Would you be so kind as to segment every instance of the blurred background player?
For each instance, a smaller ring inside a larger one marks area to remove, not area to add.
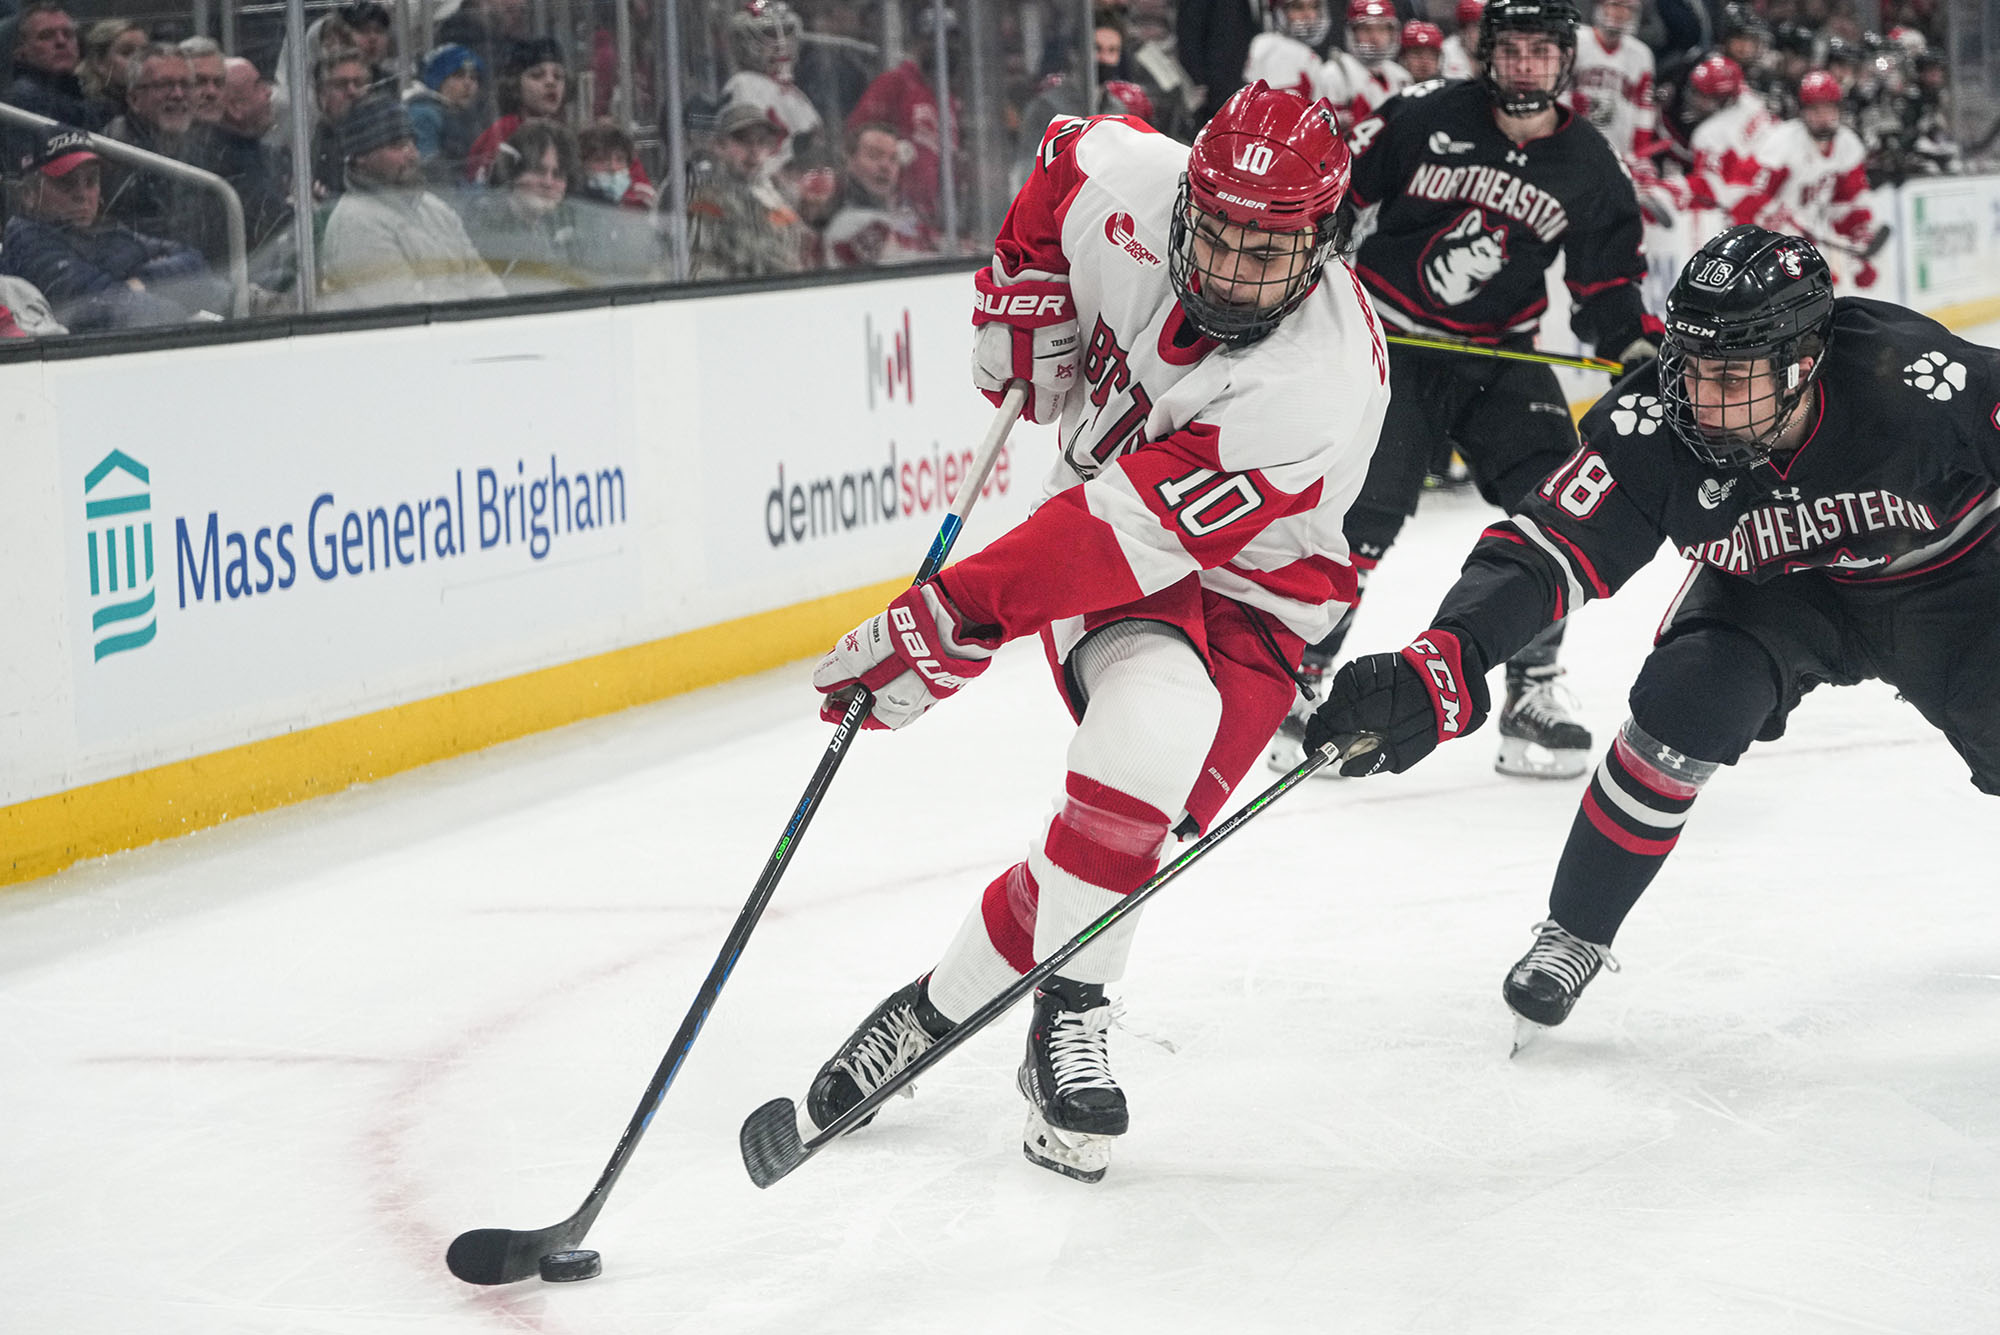
[[[767,163],[764,170],[774,178],[780,176],[795,157],[810,160],[821,147],[823,121],[810,99],[793,81],[803,25],[786,0],[747,0],[729,19],[730,51],[736,70],[722,87],[723,103],[745,103],[761,110],[784,134],[778,150]]]
[[[1805,236],[1823,251],[1833,251],[1837,282],[1843,280],[1862,290],[1872,286],[1878,276],[1871,262],[1887,240],[1889,227],[1875,222],[1867,195],[1866,153],[1857,134],[1841,122],[1841,89],[1825,71],[1814,71],[1800,81],[1798,118],[1778,124],[1759,137],[1751,149],[1757,171],[1752,184],[1731,210],[1732,220]]]
[[[1442,29],[1435,24],[1419,20],[1410,20],[1403,25],[1399,61],[1414,83],[1426,82],[1441,77],[1445,36]]]
[[[1632,184],[1595,127],[1557,104],[1574,58],[1576,12],[1567,0],[1491,0],[1483,14],[1480,82],[1421,86],[1387,103],[1349,137],[1356,155],[1353,198],[1364,211],[1355,267],[1384,322],[1397,330],[1500,348],[1531,349],[1547,299],[1546,270],[1561,256],[1575,308],[1573,327],[1604,354],[1632,365],[1652,358],[1657,324],[1642,308],[1641,220]],[[1419,500],[1425,474],[1455,446],[1485,500],[1509,510],[1577,448],[1565,394],[1549,366],[1398,346],[1390,364],[1395,393],[1365,487],[1344,525],[1362,580],[1387,552]],[[1588,769],[1591,739],[1557,689],[1560,625],[1509,661],[1498,770],[1538,778],[1573,778]],[[1305,706],[1274,740],[1268,763],[1282,771],[1298,762]],[[1348,625],[1345,619],[1333,635],[1313,645],[1305,659],[1309,679],[1333,661]]]
[[[1584,451],[1531,495],[1522,513],[1483,534],[1427,631],[1400,654],[1371,655],[1341,667],[1309,738],[1376,731],[1385,741],[1369,759],[1392,773],[1408,769],[1444,738],[1472,731],[1483,713],[1480,669],[1583,601],[1612,594],[1658,554],[1663,539],[1697,563],[1630,691],[1631,712],[1597,767],[1556,868],[1547,918],[1502,987],[1527,1036],[1566,1019],[1584,986],[1605,966],[1617,930],[1673,850],[1703,785],[1757,741],[1777,741],[1804,695],[1818,686],[1886,680],[1953,744],[1981,792],[2000,796],[2000,555],[1991,537],[2000,518],[2000,434],[1991,418],[2000,390],[2000,356],[1903,307],[1834,295],[1826,262],[1806,241],[1744,225],[1708,242],[1683,269],[1670,298],[1659,362],[1602,400],[1583,421]]]
[[[1455,9],[1456,30],[1445,39],[1441,64],[1441,76],[1448,79],[1472,80],[1480,77],[1481,71],[1477,54],[1479,46],[1479,31],[1485,0],[1458,0]]]
[[[1271,7],[1272,28],[1252,38],[1243,74],[1245,85],[1261,80],[1272,88],[1289,90],[1312,100],[1322,95],[1321,72],[1333,46],[1334,27],[1327,6],[1334,0],[1277,0]]]
[[[1409,74],[1395,59],[1401,43],[1401,22],[1391,0],[1348,0],[1345,48],[1331,51],[1320,73],[1322,92],[1339,112],[1343,129],[1350,129],[1411,81]]]
[[[1235,94],[1189,148],[1121,118],[1056,121],[1000,232],[992,265],[977,276],[974,383],[996,396],[1011,381],[1030,381],[1032,420],[1059,423],[1060,455],[1033,516],[844,637],[813,674],[837,719],[858,683],[875,692],[874,726],[901,727],[978,675],[1003,642],[1039,634],[1077,724],[1057,811],[1020,861],[994,878],[933,970],[887,997],[821,1068],[807,1096],[808,1115],[822,1128],[1155,873],[1172,831],[1205,829],[1291,706],[1302,644],[1323,634],[1354,589],[1338,522],[1360,485],[1387,403],[1387,360],[1374,319],[1339,255],[1348,160],[1330,105],[1255,84]],[[1110,985],[1123,975],[1135,920],[1103,933],[1037,991],[1019,1085],[1031,1108],[1023,1147],[1033,1162],[1087,1182],[1101,1179],[1129,1111],[1109,1065]]]
[[[1640,0],[1596,0],[1590,26],[1578,34],[1574,81],[1564,104],[1587,117],[1628,166],[1643,157],[1656,131],[1656,108],[1654,102],[1654,62],[1651,50],[1634,37],[1641,9]]]

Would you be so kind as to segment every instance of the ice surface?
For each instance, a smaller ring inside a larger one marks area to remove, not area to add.
[[[996,1024],[858,1136],[760,1193],[739,1164],[736,1127],[766,1097],[800,1094],[817,1063],[875,1001],[930,963],[985,880],[1020,855],[1059,784],[1067,726],[1036,646],[1022,645],[916,729],[860,741],[590,1242],[605,1272],[587,1285],[469,1289],[443,1268],[448,1239],[472,1226],[541,1227],[569,1215],[595,1180],[822,751],[805,665],[526,741],[72,871],[0,897],[0,1237],[0,1331],[46,1335],[745,1331],[1922,1332],[2000,1331],[2000,961],[1993,807],[1914,711],[1879,685],[1814,694],[1781,744],[1760,748],[1709,786],[1674,857],[1617,942],[1624,973],[1600,976],[1570,1022],[1512,1063],[1499,979],[1527,944],[1582,785],[1497,777],[1489,729],[1398,779],[1311,784],[1262,815],[1149,909],[1124,991],[1133,1026],[1171,1038],[1177,1053],[1120,1033],[1113,1050],[1135,1117],[1104,1184],[1086,1187],[1025,1163],[1012,1076],[1022,1023]],[[1392,648],[1422,626],[1488,511],[1473,498],[1432,497],[1376,580],[1351,648]],[[1589,723],[1604,738],[1683,566],[1665,556],[1619,597],[1577,617],[1566,658]]]

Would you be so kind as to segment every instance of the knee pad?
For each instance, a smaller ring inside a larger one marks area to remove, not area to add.
[[[1775,663],[1756,639],[1730,628],[1708,624],[1683,633],[1659,645],[1648,657],[1629,695],[1633,723],[1658,744],[1690,758],[1731,765],[1743,754],[1780,701]]]
[[[1614,747],[1627,770],[1654,791],[1669,799],[1693,798],[1720,766],[1718,762],[1695,758],[1666,745],[1648,733],[1633,718],[1627,718],[1614,741]]]
[[[1153,875],[1170,834],[1168,816],[1151,805],[1076,774],[1069,775],[1066,796],[1048,830],[1042,851],[1049,865],[1092,886],[1125,895]]]

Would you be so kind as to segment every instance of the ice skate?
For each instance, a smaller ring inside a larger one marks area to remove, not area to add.
[[[1593,739],[1589,731],[1574,718],[1574,701],[1556,684],[1565,669],[1552,665],[1518,670],[1510,665],[1507,676],[1507,699],[1498,722],[1500,745],[1494,768],[1505,775],[1546,779],[1568,779],[1583,775],[1591,767]]]
[[[1130,1125],[1125,1097],[1108,1068],[1108,1032],[1115,1015],[1100,986],[1050,976],[1037,991],[1027,1051],[1018,1074],[1019,1088],[1031,1106],[1024,1135],[1024,1153],[1031,1162],[1084,1182],[1099,1182],[1108,1170],[1112,1138],[1124,1134]]]
[[[820,1069],[810,1087],[806,1102],[807,1112],[815,1126],[823,1130],[897,1072],[901,1071],[955,1026],[928,1002],[928,973],[885,999]],[[914,1096],[914,1084],[900,1091],[904,1097]],[[857,1125],[866,1126],[873,1118],[872,1114]]]
[[[1584,988],[1603,967],[1617,973],[1620,966],[1607,948],[1577,937],[1549,918],[1535,926],[1537,941],[1509,972],[1503,984],[1503,996],[1516,1018],[1514,1044],[1510,1056],[1515,1055],[1547,1029],[1564,1022]]]

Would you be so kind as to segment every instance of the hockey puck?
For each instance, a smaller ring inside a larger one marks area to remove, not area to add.
[[[573,1250],[552,1253],[539,1259],[540,1278],[547,1282],[571,1282],[585,1280],[598,1276],[601,1271],[601,1258],[598,1252],[590,1250]]]

